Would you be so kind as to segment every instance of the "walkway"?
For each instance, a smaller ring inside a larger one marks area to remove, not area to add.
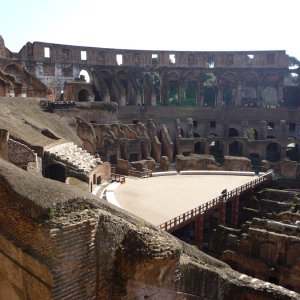
[[[216,197],[220,196],[222,190],[226,189],[229,191],[255,179],[257,176],[214,175],[213,175],[175,175],[171,176],[152,177],[145,179],[126,178],[126,183],[118,187],[115,192],[116,199],[122,208],[146,220],[155,225],[159,225],[179,215],[207,202]]]

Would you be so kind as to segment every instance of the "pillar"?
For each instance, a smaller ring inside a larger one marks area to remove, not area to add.
[[[240,196],[236,195],[231,199],[231,217],[231,227],[235,227],[235,229],[238,225],[238,220],[239,204],[239,197]]]
[[[204,219],[204,214],[200,214],[196,217],[195,222],[195,243],[197,247],[201,249],[203,244],[203,237]]]

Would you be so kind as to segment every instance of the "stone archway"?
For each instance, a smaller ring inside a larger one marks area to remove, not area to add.
[[[273,107],[277,106],[277,101],[278,103],[277,96],[277,91],[274,87],[270,86],[266,86],[262,91],[261,94],[263,101],[263,106],[266,107]]]
[[[229,155],[234,156],[243,156],[243,144],[237,141],[235,141],[230,144],[229,145]]]
[[[291,143],[289,143],[286,147],[286,158],[287,158],[292,161],[296,161],[299,162],[300,156],[300,152],[299,145],[297,143],[293,142]]]
[[[205,144],[202,142],[196,142],[194,145],[194,153],[197,154],[205,154]]]
[[[89,92],[85,89],[81,89],[78,93],[78,101],[83,102],[85,102],[89,101]]]
[[[65,182],[66,178],[66,172],[65,167],[60,164],[50,164],[52,165],[49,165],[45,168],[44,173],[45,177],[48,178],[58,181],[63,182]]]
[[[229,133],[228,131],[229,137],[235,137],[239,136],[239,133],[237,129],[233,128],[229,128]]]
[[[279,144],[274,142],[267,145],[266,150],[266,160],[270,161],[271,162],[279,162],[280,160],[280,146]]]
[[[224,161],[224,146],[222,142],[220,141],[213,140],[210,144],[210,154],[214,156],[216,161],[220,163]]]

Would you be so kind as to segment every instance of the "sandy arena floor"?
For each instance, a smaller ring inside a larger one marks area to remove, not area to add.
[[[222,190],[226,188],[229,192],[237,187],[255,179],[256,176],[215,175],[214,175],[175,175],[169,176],[152,177],[144,179],[126,178],[126,183],[121,185],[116,189],[115,194],[116,199],[122,208],[146,220],[155,225],[159,225],[212,199],[220,195]]]

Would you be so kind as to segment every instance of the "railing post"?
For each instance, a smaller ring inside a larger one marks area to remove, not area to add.
[[[203,234],[204,214],[199,214],[195,219],[195,243],[197,247],[201,249],[203,244]]]

